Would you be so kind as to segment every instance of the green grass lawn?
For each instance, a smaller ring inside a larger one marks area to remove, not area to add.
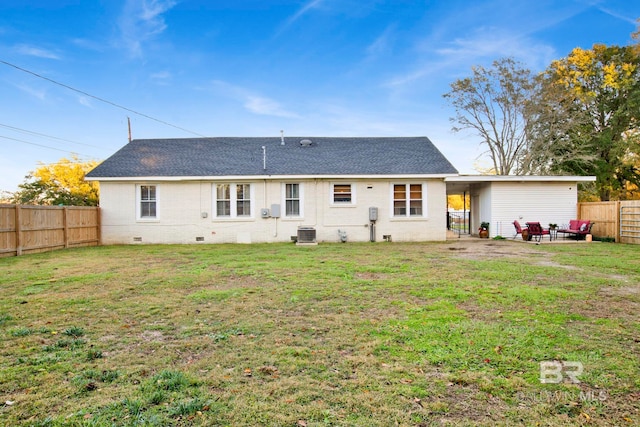
[[[640,246],[600,243],[530,245],[520,242],[473,241],[440,243],[323,244],[311,248],[288,244],[95,247],[0,259],[0,425],[68,426],[117,425],[325,426],[532,425],[640,425]],[[540,383],[541,361],[579,362],[584,367],[577,384],[569,382],[570,366],[561,371],[564,383]]]

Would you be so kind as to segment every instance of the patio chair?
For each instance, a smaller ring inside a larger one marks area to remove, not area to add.
[[[520,224],[516,219],[514,222],[513,220],[513,224],[515,228],[515,234],[512,239],[517,239],[515,238],[519,235],[522,235],[522,232],[523,230]]]
[[[539,222],[527,222],[526,224],[528,229],[529,239],[534,239],[538,242],[540,242],[544,235],[549,235],[551,241],[551,235],[549,229],[543,229]]]

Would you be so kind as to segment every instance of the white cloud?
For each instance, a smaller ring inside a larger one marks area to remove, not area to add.
[[[632,17],[626,16],[622,14],[607,8],[601,7],[597,7],[598,10],[613,17],[632,24],[633,25],[637,25],[637,19],[636,17]]]
[[[393,78],[388,82],[387,81],[386,86],[397,87],[406,85],[420,79],[424,77],[428,74],[436,71],[435,67],[431,64],[422,66],[405,74],[399,75]]]
[[[58,60],[62,58],[56,53],[42,48],[28,45],[19,45],[15,47],[16,52],[22,55],[33,56],[41,58]]]
[[[156,84],[159,85],[168,85],[171,78],[172,78],[172,74],[168,71],[159,71],[161,72],[152,73],[150,76],[151,81]]]
[[[127,0],[119,21],[119,26],[122,38],[131,54],[137,57],[141,56],[143,44],[166,30],[167,26],[162,15],[176,5],[176,2],[172,0]]]
[[[103,42],[95,41],[87,39],[79,38],[75,38],[70,40],[72,44],[83,49],[100,52],[105,50],[105,45]]]
[[[391,50],[395,34],[395,29],[396,25],[392,24],[387,27],[380,36],[377,37],[366,49],[367,59],[370,60],[376,59],[378,57],[383,55]]]
[[[309,114],[296,123],[302,134],[314,134],[326,136],[393,136],[424,135],[427,130],[431,131],[433,125],[425,122],[423,112],[397,110],[382,103],[372,102],[365,106],[357,102],[336,97],[336,98],[311,101],[308,107]]]
[[[212,82],[215,90],[234,100],[241,102],[244,108],[248,111],[254,114],[288,118],[298,118],[299,114],[286,110],[281,104],[274,100],[255,93],[245,88],[241,87],[220,80],[216,80]]]
[[[287,25],[291,25],[293,23],[310,10],[314,8],[319,7],[317,6],[325,0],[312,0],[308,2],[292,16],[287,20]]]
[[[508,30],[504,30],[493,27],[483,27],[476,30],[469,38],[455,38],[448,46],[435,50],[440,56],[452,59],[457,62],[466,61],[470,59],[496,59],[507,56],[517,58],[534,66],[540,63],[547,64],[555,52],[554,48],[548,45],[538,43],[528,38],[520,36]]]
[[[418,54],[422,57],[421,62],[405,73],[396,76],[387,82],[387,86],[396,87],[407,85],[428,77],[442,75],[446,71],[447,75],[468,74],[472,65],[488,64],[500,58],[512,57],[534,70],[544,69],[556,56],[556,50],[551,46],[520,35],[511,31],[492,27],[481,27],[467,37],[458,37],[437,47],[424,42],[424,46]]]
[[[79,96],[78,98],[78,102],[82,105],[86,107],[92,108],[93,107],[91,103],[89,98],[85,96]]]
[[[29,86],[25,85],[16,85],[17,88],[30,95],[42,101],[45,101],[47,97],[47,92],[44,90],[39,90]]]
[[[275,38],[285,31],[299,19],[311,10],[319,7],[325,0],[310,0],[305,4],[294,14],[289,17],[280,27],[276,33]]]
[[[271,99],[259,96],[254,96],[250,95],[245,98],[244,107],[250,112],[261,115],[267,115],[271,116],[293,118],[297,116],[296,114],[285,110],[279,103]]]
[[[429,24],[421,34],[416,34],[408,41],[412,47],[411,58],[406,64],[403,72],[399,72],[387,82],[386,86],[399,88],[419,82],[438,79],[444,76],[452,77],[468,74],[472,65],[488,65],[494,60],[505,57],[513,57],[535,71],[543,70],[558,54],[553,45],[539,38],[539,35],[562,27],[563,23],[575,19],[582,13],[597,5],[599,1],[582,0],[577,2],[515,2],[507,0],[493,0],[485,2],[471,2],[467,7],[446,9],[435,19],[430,15],[425,14],[423,20]]]

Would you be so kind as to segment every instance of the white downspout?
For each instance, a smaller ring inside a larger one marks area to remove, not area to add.
[[[263,181],[263,202],[265,209],[268,205],[268,201],[267,182],[268,182],[265,178]],[[277,237],[278,235],[278,229],[277,218],[273,217],[274,222],[274,226],[273,237]]]

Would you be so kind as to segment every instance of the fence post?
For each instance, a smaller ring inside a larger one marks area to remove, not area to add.
[[[615,242],[619,244],[621,237],[620,226],[621,202],[617,201],[615,205],[615,209],[616,211],[614,216],[615,236]]]
[[[63,217],[63,237],[64,245],[65,249],[69,248],[68,217],[68,209],[65,205],[62,209]]]
[[[97,237],[97,241],[98,239],[97,245],[101,247],[102,243],[101,237],[102,239],[101,230],[101,210],[99,206],[97,206],[96,208],[95,206],[96,212],[96,217]]]
[[[22,255],[22,246],[21,223],[21,209],[20,205],[15,205],[15,230],[16,252],[16,256]]]

